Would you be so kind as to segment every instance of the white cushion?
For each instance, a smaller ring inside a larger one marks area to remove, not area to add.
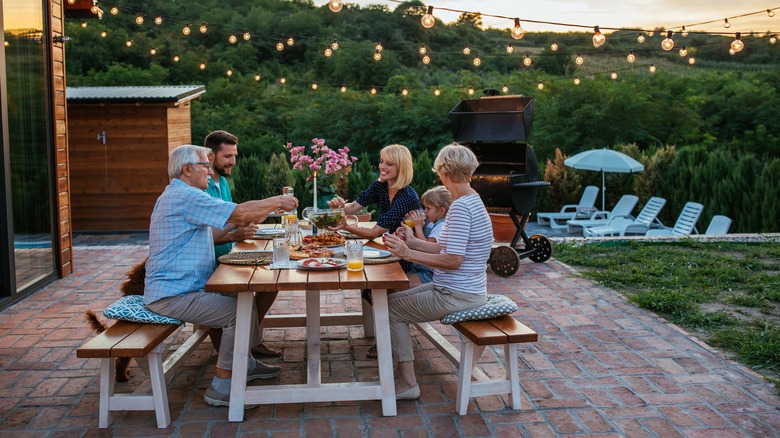
[[[155,313],[146,308],[143,302],[143,296],[139,295],[129,295],[121,298],[107,308],[103,312],[104,316],[108,318],[143,323],[170,324],[175,324],[180,325],[184,323],[177,319],[164,316]]]
[[[475,308],[454,312],[446,315],[439,321],[444,324],[452,324],[463,321],[488,319],[513,313],[518,309],[517,304],[507,297],[502,295],[494,295],[488,294],[486,304]]]

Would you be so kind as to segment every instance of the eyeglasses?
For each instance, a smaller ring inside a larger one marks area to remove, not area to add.
[[[194,163],[189,163],[192,164],[202,165],[204,169],[208,171],[209,170],[211,166],[209,162],[198,162]]]

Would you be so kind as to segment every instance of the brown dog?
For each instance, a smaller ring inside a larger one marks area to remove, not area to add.
[[[127,277],[124,282],[120,285],[120,291],[122,296],[133,295],[144,295],[145,281],[146,272],[145,267],[146,259],[126,272]],[[117,382],[125,382],[129,380],[129,368],[130,358],[118,357],[115,360],[115,378]],[[105,320],[101,322],[94,310],[88,309],[85,312],[85,319],[93,330],[98,334],[106,330],[110,325]],[[219,351],[219,344],[222,330],[219,328],[209,328],[209,335],[216,350]]]

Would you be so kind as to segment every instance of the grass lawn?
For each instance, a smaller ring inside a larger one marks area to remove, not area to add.
[[[709,344],[732,354],[734,359],[765,375],[780,390],[780,259],[780,243],[697,242],[691,239],[671,243],[631,242],[609,242],[578,245],[568,243],[556,245],[552,253],[556,259],[575,267],[586,277],[622,293],[632,302],[661,316],[683,327]]]

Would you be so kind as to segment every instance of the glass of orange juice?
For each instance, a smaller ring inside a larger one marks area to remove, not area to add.
[[[363,243],[355,240],[351,240],[346,243],[347,267],[349,271],[362,271],[364,263],[363,260]]]
[[[415,223],[413,219],[409,218],[410,219],[405,219],[404,222],[408,227],[413,228],[414,228]]]

